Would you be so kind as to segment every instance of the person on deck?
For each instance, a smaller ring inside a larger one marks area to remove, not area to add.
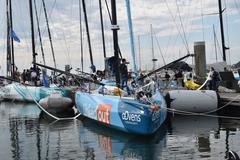
[[[30,75],[31,73],[31,82],[36,85],[37,81],[37,75],[36,71],[32,68]]]
[[[183,70],[179,70],[176,76],[177,80],[178,87],[179,86],[184,87],[184,77],[182,71]]]
[[[139,85],[142,86],[144,85],[144,81],[143,77],[144,77],[143,73],[141,72],[139,76],[140,81],[139,79]]]
[[[209,88],[211,90],[219,91],[218,90],[218,84],[220,80],[220,77],[218,72],[216,71],[215,70],[213,67],[211,67],[210,72]]]
[[[170,76],[166,70],[165,75],[165,80],[168,81],[169,81],[170,77]]]
[[[21,75],[22,81],[24,84],[27,79],[26,74],[26,70],[24,69],[22,74]]]
[[[122,90],[125,86],[126,87],[128,95],[130,95],[130,90],[128,86],[128,69],[126,63],[127,65],[126,59],[122,59],[122,63],[120,65],[120,69],[121,83],[121,88]]]

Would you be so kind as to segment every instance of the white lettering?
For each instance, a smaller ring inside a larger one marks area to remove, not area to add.
[[[126,121],[137,122],[141,122],[141,115],[137,114],[129,113],[128,111],[124,111],[126,112],[122,113],[122,119]]]
[[[159,118],[161,114],[161,110],[156,110],[158,111],[154,111],[152,115],[152,121],[154,121],[158,119],[159,119]]]

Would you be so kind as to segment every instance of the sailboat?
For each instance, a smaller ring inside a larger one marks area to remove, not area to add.
[[[158,90],[154,90],[154,92],[151,97],[149,95],[145,98],[138,98],[135,96],[123,96],[123,91],[119,87],[120,82],[120,78],[118,70],[116,69],[116,85],[110,87],[106,85],[102,87],[106,89],[112,88],[115,93],[110,95],[103,92],[101,93],[92,91],[90,92],[85,92],[77,91],[75,94],[75,102],[76,106],[81,114],[81,116],[95,121],[103,125],[125,132],[134,134],[145,135],[150,135],[155,133],[165,121],[167,115],[166,108],[166,103],[164,98]],[[116,15],[116,0],[111,0],[112,12],[112,27],[113,33],[114,55],[114,59],[119,59],[118,52],[119,51],[118,44],[118,29]],[[117,60],[116,68],[117,68],[118,61]],[[144,94],[144,92],[141,93]]]
[[[65,88],[60,88],[55,85],[56,86],[47,87],[43,86],[20,84],[18,80],[16,80],[13,73],[15,67],[14,63],[10,62],[13,64],[12,74],[11,78],[7,77],[0,77],[2,79],[6,79],[12,81],[12,83],[0,88],[0,97],[4,100],[8,100],[27,101],[32,102],[37,101],[50,95],[53,93],[57,93],[65,97],[70,97],[71,95],[71,89]],[[31,23],[32,41],[32,47],[33,63],[33,67],[36,72],[36,63],[35,65],[36,59],[35,45],[34,38],[34,30],[33,17],[32,4],[32,0],[29,1]],[[8,26],[8,31],[7,29],[8,35],[9,35],[12,28],[11,24],[9,21],[9,13],[8,15],[9,9],[11,14],[11,0],[9,0],[10,7],[8,7],[8,0],[7,3],[7,23],[9,26],[10,23],[10,27]],[[10,48],[10,44],[9,42],[7,49],[9,50]],[[11,58],[15,59],[14,58],[13,55]],[[7,37],[9,40],[10,36]],[[6,57],[9,58],[9,56]],[[12,44],[13,46],[13,41]]]

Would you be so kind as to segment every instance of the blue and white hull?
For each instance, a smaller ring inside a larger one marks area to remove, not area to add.
[[[166,104],[164,99],[162,95],[158,92],[152,96],[152,104],[144,103],[139,101],[132,98],[126,97],[113,96],[98,94],[93,94],[78,92],[76,92],[75,97],[75,102],[78,109],[82,116],[86,117],[104,124],[110,127],[121,130],[125,132],[133,133],[137,134],[146,135],[152,134],[162,125],[166,118],[167,113],[166,112]]]
[[[26,101],[30,102],[34,102],[34,100],[38,101],[52,94],[53,93],[59,93],[63,96],[66,97],[70,96],[71,89],[63,89],[56,87],[52,87],[34,86],[25,86],[21,84],[16,83],[12,83],[0,88],[0,95],[2,99],[7,100]]]

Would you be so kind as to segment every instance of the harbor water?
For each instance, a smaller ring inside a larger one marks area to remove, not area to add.
[[[223,119],[206,117],[182,116],[176,115],[169,118],[156,134],[148,137],[137,136],[124,133],[104,127],[91,121],[84,119],[58,121],[54,121],[47,119],[41,113],[39,109],[35,104],[31,104],[12,102],[0,102],[0,159],[5,160],[40,160],[44,159],[65,160],[73,159],[96,160],[103,160],[107,159],[114,160],[120,160],[124,159],[133,160],[181,159],[185,160],[190,159],[206,159],[215,160],[227,159],[227,154],[230,149],[240,154],[240,130],[240,121],[228,119]]]

